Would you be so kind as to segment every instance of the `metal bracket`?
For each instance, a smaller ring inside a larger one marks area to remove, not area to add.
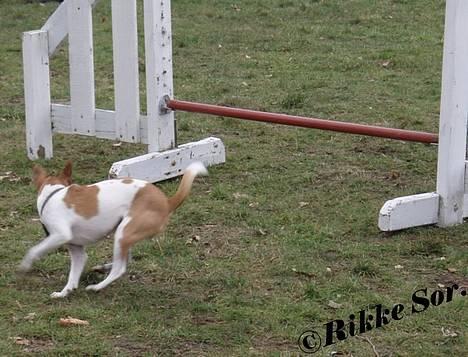
[[[168,114],[171,110],[167,105],[167,104],[170,99],[169,95],[164,95],[161,99],[159,105],[159,113],[163,115],[166,114]]]

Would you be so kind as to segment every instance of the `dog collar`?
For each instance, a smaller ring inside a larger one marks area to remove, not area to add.
[[[47,196],[40,210],[40,215],[42,218],[42,214],[44,209],[46,205],[53,196],[60,191],[65,188],[65,186],[56,189],[51,193]]]

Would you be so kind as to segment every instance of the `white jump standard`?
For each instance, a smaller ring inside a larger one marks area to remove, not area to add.
[[[115,178],[127,176],[154,182],[177,176],[192,162],[201,161],[207,166],[225,162],[225,149],[221,140],[213,137],[177,146],[174,112],[162,110],[163,97],[173,97],[171,11],[170,0],[144,0],[144,24],[146,67],[147,115],[140,115],[138,57],[137,14],[136,0],[112,0],[113,58],[114,65],[115,111],[95,109],[95,94],[92,22],[92,8],[99,0],[64,0],[41,29],[24,33],[23,43],[27,152],[30,159],[53,158],[52,133],[77,134],[148,145],[148,154],[114,163],[110,171],[110,176]],[[70,105],[51,104],[49,58],[68,34],[69,47],[70,81]]]
[[[112,0],[113,45],[115,90],[115,111],[95,109],[92,28],[92,7],[98,0],[65,0],[39,31],[25,32],[23,44],[27,143],[29,159],[52,158],[52,132],[87,135],[129,142],[148,143],[148,154],[114,163],[109,173],[110,178],[129,177],[155,182],[180,175],[189,164],[200,160],[207,166],[225,162],[224,144],[217,138],[208,138],[195,142],[177,146],[174,110],[182,110],[215,115],[225,115],[242,119],[262,121],[398,139],[438,144],[437,191],[398,198],[386,202],[380,211],[378,225],[382,231],[393,231],[422,225],[437,224],[443,227],[462,223],[464,217],[468,217],[468,200],[464,197],[468,190],[466,156],[468,105],[468,0],[446,0],[446,7],[439,135],[405,130],[347,123],[230,108],[173,100],[171,11],[170,0],[144,0],[144,22],[146,65],[147,115],[140,115],[136,0]],[[69,41],[71,105],[52,104],[50,97],[49,58],[68,34]]]
[[[386,202],[380,211],[379,220],[379,228],[384,231],[391,231],[424,225],[435,224],[444,227],[462,223],[464,217],[468,217],[468,186],[466,170],[467,165],[466,156],[467,149],[466,144],[468,109],[468,0],[447,0],[446,5],[441,102],[439,129],[437,184],[436,192],[427,193],[397,198]]]

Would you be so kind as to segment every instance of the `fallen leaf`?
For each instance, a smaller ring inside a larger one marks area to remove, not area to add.
[[[13,340],[14,338],[14,343],[18,345],[23,345],[27,346],[31,345],[31,341],[27,339],[20,337],[14,337]]]
[[[458,271],[456,270],[458,269],[449,267],[448,269],[447,267],[447,271],[451,273],[454,273]]]
[[[298,271],[296,268],[292,268],[292,271],[298,275],[307,276],[305,277],[311,278],[315,278],[315,274],[307,272],[302,271]]]
[[[380,64],[381,66],[385,68],[389,68],[393,63],[389,60],[383,60],[385,61],[381,61]]]
[[[342,307],[342,304],[337,303],[331,300],[329,300],[327,306],[328,306],[334,309],[338,309]]]
[[[385,177],[386,179],[395,180],[399,178],[400,177],[400,173],[396,171],[392,171],[388,173]]]
[[[194,243],[198,243],[201,239],[199,235],[196,235],[192,237],[187,240],[186,243],[188,245],[190,245]]]
[[[248,195],[243,193],[235,192],[233,195],[234,198],[237,199],[243,198],[247,198],[249,197]]]
[[[29,313],[22,319],[30,321],[34,319],[36,317],[36,313],[32,312],[34,313]]]
[[[8,171],[3,174],[3,175],[0,176],[0,182],[4,180],[8,180],[10,182],[17,182],[21,180],[21,177],[17,176],[14,172],[10,171]]]
[[[457,337],[458,335],[457,333],[449,328],[442,327],[441,330],[444,337]]]
[[[62,326],[80,326],[89,325],[89,323],[88,321],[75,318],[69,316],[66,318],[60,318],[59,323]]]

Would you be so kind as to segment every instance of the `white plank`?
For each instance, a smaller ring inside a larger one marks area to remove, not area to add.
[[[138,51],[137,14],[136,0],[112,0],[112,23],[113,45],[114,73],[115,103],[116,116],[115,121],[116,128],[115,131],[117,139],[129,142],[138,142],[140,134],[139,116],[140,118]]]
[[[144,0],[145,41],[146,65],[147,101],[148,129],[149,152],[157,152],[174,148],[176,144],[175,119],[173,111],[161,112],[161,105],[165,96],[173,97],[172,45],[171,16],[171,11],[170,0]]]
[[[95,137],[114,140],[116,138],[115,125],[115,118],[116,114],[115,111],[96,109],[96,128]],[[57,133],[68,134],[73,134],[71,123],[71,108],[69,105],[57,104],[52,104],[52,123],[53,131]],[[147,119],[145,115],[140,115],[140,142],[147,145]]]
[[[70,92],[72,111],[72,128],[75,133],[86,135],[95,135],[95,99],[94,76],[93,51],[92,26],[92,9],[89,0],[68,0],[68,5],[67,12],[68,16],[70,76]]]
[[[462,0],[447,0],[446,7],[444,53],[443,57],[442,86],[439,134],[437,184],[437,192],[440,196],[440,208],[438,225],[443,226],[449,226],[463,222],[465,164],[468,105],[467,95],[468,87],[468,1]]]
[[[394,231],[419,226],[438,223],[439,203],[439,195],[434,192],[431,193],[427,193],[401,197],[387,201],[380,210],[378,225],[379,229],[383,231]]]
[[[55,53],[56,50],[68,35],[67,12],[67,5],[66,1],[60,4],[52,15],[48,19],[44,25],[41,29],[48,32],[49,38],[48,37],[49,45],[49,56]],[[98,0],[89,0],[90,4],[94,6],[100,1]]]
[[[68,32],[67,17],[67,6],[66,2],[62,2],[58,7],[53,14],[49,17],[47,21],[41,29],[48,32],[48,46],[49,56],[51,56],[66,37]]]
[[[112,166],[109,172],[109,177],[114,178],[129,177],[146,180],[150,182],[156,182],[175,177],[183,173],[183,170],[191,163],[197,161],[201,161],[207,166],[223,163],[225,162],[225,150],[224,145],[220,139],[212,137],[200,141],[181,145],[176,149],[169,150],[162,153],[150,153],[123,161],[115,162]]]
[[[46,31],[32,31],[23,33],[23,58],[25,107],[26,125],[26,135],[27,151],[28,157],[32,160],[43,158],[49,159],[53,156],[52,134],[50,106],[50,84],[49,67],[48,44],[48,37]]]

